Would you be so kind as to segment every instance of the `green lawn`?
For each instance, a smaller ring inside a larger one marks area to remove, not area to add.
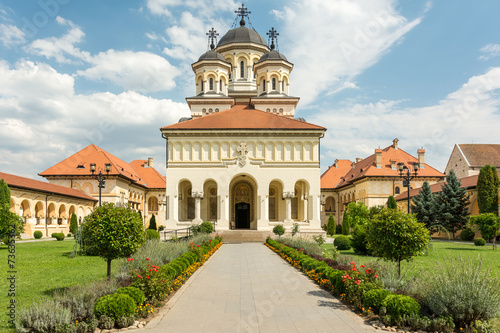
[[[55,241],[42,241],[27,243],[16,243],[15,263],[16,277],[16,298],[17,308],[25,306],[38,298],[45,297],[56,289],[63,288],[93,280],[106,278],[106,262],[99,257],[78,256],[74,258],[69,257],[74,245],[74,240]],[[2,310],[0,316],[0,332],[13,331],[7,329],[7,321],[6,310],[10,300],[7,294],[9,287],[7,276],[8,267],[7,258],[8,252],[6,246],[1,246],[0,251],[3,255],[2,266],[3,276],[0,283],[0,288],[2,292],[0,296],[0,305]],[[114,260],[112,266],[115,271],[118,260]]]
[[[484,267],[490,267],[495,275],[500,276],[500,247],[497,247],[497,250],[493,251],[491,245],[483,246],[476,246],[472,243],[467,243],[444,241],[433,241],[430,243],[432,249],[427,255],[423,256],[415,257],[412,263],[418,268],[433,269],[437,261],[441,262],[451,255],[453,257],[459,256],[473,258],[480,256],[483,258],[483,263]],[[378,259],[375,257],[369,257],[355,254],[352,249],[348,251],[339,251],[343,254],[353,256],[357,264],[362,264]],[[323,244],[323,248],[331,248],[333,244]],[[402,268],[409,264],[406,262],[402,262]]]

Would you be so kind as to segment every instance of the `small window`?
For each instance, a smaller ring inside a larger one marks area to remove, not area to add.
[[[282,91],[286,90],[284,88],[284,79],[282,82]]]
[[[244,72],[245,68],[244,63],[242,60],[240,63],[240,74],[241,78],[244,78],[245,77]]]
[[[202,81],[201,84],[201,91],[204,92],[204,81]]]
[[[265,93],[266,89],[266,82],[264,79],[262,84],[263,86],[263,90]]]
[[[220,80],[219,83],[219,91],[222,92],[222,80]]]
[[[400,188],[399,187],[395,187],[395,194],[400,194]]]
[[[276,90],[276,78],[272,78],[272,90]]]
[[[209,83],[209,90],[212,91],[214,90],[213,85],[214,87],[213,82],[213,78],[210,78]]]

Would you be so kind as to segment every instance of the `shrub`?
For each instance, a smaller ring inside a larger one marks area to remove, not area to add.
[[[321,235],[313,235],[312,237],[315,242],[320,246],[324,243],[325,243],[325,240],[323,236]]]
[[[43,233],[41,231],[37,230],[38,231],[35,231],[33,235],[35,239],[41,239],[43,237]]]
[[[71,313],[70,309],[61,307],[59,303],[55,300],[49,299],[42,300],[44,301],[34,303],[27,308],[22,308],[18,310],[16,314],[17,320],[15,321],[16,331],[19,332],[27,332],[32,331],[44,333],[54,332],[56,327],[63,325],[67,325],[71,323]]]
[[[145,297],[144,292],[137,288],[133,287],[124,287],[117,289],[114,294],[126,294],[130,296],[134,301],[136,305],[137,306],[141,305],[145,300]]]
[[[133,325],[134,321],[135,321],[133,316],[126,316],[119,318],[116,320],[116,324],[118,327],[119,328],[125,328],[130,326]]]
[[[474,245],[477,246],[484,246],[486,245],[486,241],[482,238],[478,238],[474,240]]]
[[[340,236],[334,239],[334,246],[339,250],[349,250],[351,247],[349,238],[346,236]]]
[[[165,228],[165,226],[161,225],[163,226],[159,226],[158,229],[159,232],[163,231]]]
[[[214,232],[214,228],[213,224],[209,221],[204,221],[206,222],[201,223],[199,227],[199,232],[202,233],[209,234],[213,232]]]
[[[335,222],[334,218],[332,214],[330,214],[329,217],[327,224],[327,226],[326,230],[328,235],[333,235],[335,232]]]
[[[336,225],[335,228],[335,234],[340,234],[338,235],[342,234],[342,225]]]
[[[416,300],[409,296],[392,294],[393,295],[387,295],[382,302],[382,306],[386,307],[387,314],[391,316],[394,320],[400,319],[404,315],[408,316],[414,314],[418,314],[420,310],[420,304]]]
[[[278,241],[279,243],[284,244],[288,246],[297,250],[303,250],[304,253],[308,255],[320,255],[322,254],[322,250],[320,246],[314,241],[312,241],[308,239],[299,237],[295,238],[290,238],[286,237],[279,240]]]
[[[343,236],[344,235],[349,235],[350,231],[350,228],[349,219],[343,218],[341,228]]]
[[[145,231],[146,235],[146,239],[149,240],[155,240],[159,241],[160,239],[160,235],[158,231],[151,229],[146,229]]]
[[[55,233],[54,235],[54,239],[55,237],[57,241],[63,241],[65,237],[66,236],[62,233]]]
[[[72,213],[70,221],[70,224],[69,229],[70,233],[74,235],[76,232],[78,228],[78,224],[77,217],[75,213]]]
[[[69,233],[68,232],[67,237],[71,237],[72,235],[73,234]]]
[[[492,213],[482,214],[475,216],[470,216],[470,221],[478,226],[480,230],[482,238],[486,240],[490,240],[494,238],[498,233],[500,226],[500,218],[496,215]]]
[[[278,237],[280,237],[285,233],[285,229],[283,225],[281,224],[276,224],[278,225],[274,226],[273,231],[274,234],[278,235]]]
[[[459,236],[462,241],[471,241],[473,240],[475,235],[474,231],[470,228],[463,229]]]
[[[149,224],[149,225],[148,229],[157,231],[156,220],[154,213],[150,219]]]
[[[499,280],[492,275],[489,266],[484,270],[482,259],[458,258],[446,258],[446,260],[436,265],[440,269],[432,271],[431,276],[427,279],[429,282],[428,291],[424,298],[424,302],[433,313],[439,316],[451,316],[458,327],[470,326],[471,323],[477,320],[489,320],[496,317],[500,310],[500,295]]]
[[[121,293],[117,293],[119,294],[106,295],[99,298],[96,302],[94,309],[94,314],[99,318],[103,315],[105,315],[115,319],[115,320],[125,316],[130,316],[134,314],[136,307],[134,300],[128,295]]]
[[[382,305],[384,300],[387,296],[391,294],[391,292],[385,289],[373,289],[368,291],[362,296],[362,298],[364,307],[371,307],[376,310],[378,311]]]
[[[51,233],[51,238],[55,238],[56,233]]]
[[[98,326],[102,329],[107,329],[109,330],[114,328],[115,323],[115,319],[105,315],[104,315],[99,318],[99,322]]]
[[[367,255],[371,253],[367,247],[367,234],[366,229],[364,225],[359,225],[354,228],[354,229],[351,235],[351,237],[350,244],[356,254],[358,254]]]

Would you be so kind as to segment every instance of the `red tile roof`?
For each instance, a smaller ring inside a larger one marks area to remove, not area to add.
[[[130,163],[131,166],[144,181],[149,188],[153,188],[166,189],[166,177],[162,176],[155,168],[147,166],[148,160],[135,160]]]
[[[345,160],[337,160],[334,165],[330,166],[329,169],[324,172],[321,176],[320,183],[321,181],[321,189],[331,189],[335,188],[340,181],[343,176],[350,170],[352,165],[352,161],[343,159]]]
[[[48,193],[52,193],[64,196],[68,196],[91,201],[98,201],[96,199],[79,190],[63,186],[52,184],[46,182],[40,181],[5,173],[0,172],[0,179],[4,179],[8,186],[11,187],[26,189]]]
[[[136,184],[146,187],[149,187],[145,178],[140,174],[129,164],[115,156],[93,144],[92,144],[48,169],[38,174],[43,177],[60,176],[89,176],[92,174],[90,170],[90,163],[96,163],[96,173],[102,172],[105,173],[105,166],[106,162],[111,164],[110,176],[122,176],[132,181]],[[148,171],[143,174],[157,187],[157,181],[153,179],[152,173]],[[166,187],[164,183],[162,187]]]
[[[236,104],[230,109],[222,111],[212,114],[177,123],[161,128],[161,130],[208,130],[212,129],[229,130],[233,129],[272,130],[315,130],[326,131],[324,127],[286,117],[255,109],[249,105],[243,104]]]
[[[394,161],[396,165],[401,162],[403,163],[412,170],[413,169],[412,164],[418,162],[418,159],[409,154],[400,148],[396,149],[392,145],[381,150],[382,162],[381,168],[376,168],[376,153],[356,163],[355,167],[346,173],[337,186],[337,188],[349,185],[355,181],[365,177],[373,177],[388,176],[399,177],[399,172],[397,168],[393,169],[391,167],[391,161]],[[444,177],[445,175],[439,171],[427,164],[424,164],[426,168],[421,168],[418,173],[418,177]]]
[[[458,146],[463,153],[468,162],[469,165],[473,167],[481,167],[489,164],[496,167],[500,167],[500,144],[459,144]]]
[[[478,175],[474,175],[466,177],[460,179],[462,188],[471,189],[476,188],[478,179]],[[441,192],[442,190],[441,186],[447,183],[444,181],[430,185],[431,191],[434,193]],[[395,197],[396,201],[405,200],[408,198],[408,192],[406,191]],[[418,195],[421,188],[410,189],[410,199],[414,196]],[[497,172],[500,178],[500,171]]]

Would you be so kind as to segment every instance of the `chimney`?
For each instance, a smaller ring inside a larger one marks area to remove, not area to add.
[[[337,158],[334,163],[334,167],[337,168],[338,168],[339,164],[338,165],[339,160]]]
[[[358,163],[362,161],[364,159],[362,158],[356,158],[356,163]]]
[[[394,149],[398,149],[398,143],[399,141],[396,137],[393,141],[393,145]]]
[[[149,168],[150,167],[153,167],[153,157],[149,157],[148,160],[147,164]]]
[[[425,169],[425,164],[424,160],[425,150],[423,149],[419,149],[417,150],[418,156],[418,161],[420,170],[421,169]]]
[[[376,168],[381,169],[382,167],[382,149],[375,149],[376,164]]]
[[[351,168],[354,169],[356,165],[356,162],[352,162],[351,164]]]

